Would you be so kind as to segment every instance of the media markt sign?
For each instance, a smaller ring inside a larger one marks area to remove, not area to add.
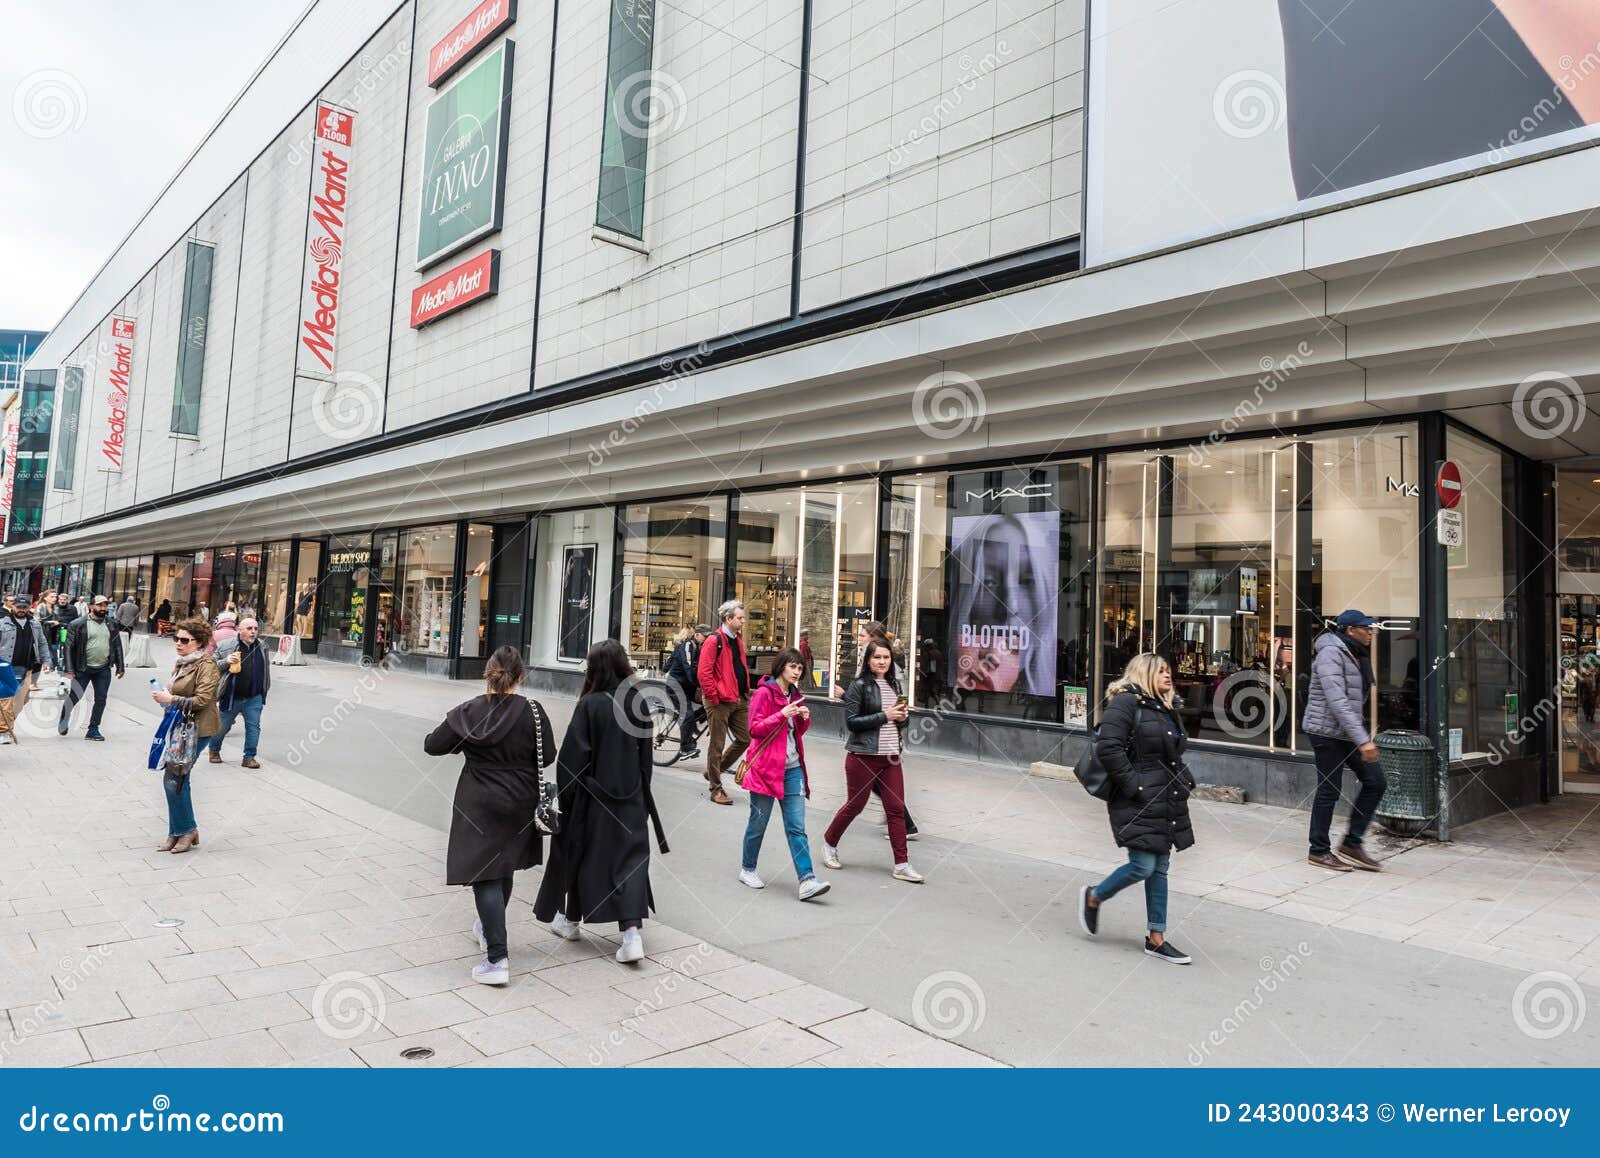
[[[444,89],[427,109],[417,234],[416,269],[422,269],[501,228],[505,161],[514,43],[508,40]]]
[[[113,316],[111,320],[111,345],[105,356],[107,394],[105,399],[107,406],[106,430],[101,449],[103,460],[100,471],[120,474],[124,461],[126,423],[137,327],[133,318]]]
[[[296,359],[296,373],[323,376],[333,373],[337,347],[337,331],[342,290],[342,258],[347,235],[349,171],[353,139],[353,113],[319,101],[316,109],[314,168],[311,185],[302,280],[301,330]]]

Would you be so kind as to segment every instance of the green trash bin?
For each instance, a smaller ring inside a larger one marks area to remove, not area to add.
[[[1387,829],[1400,835],[1411,836],[1418,834],[1435,821],[1438,813],[1436,769],[1433,743],[1426,735],[1412,730],[1392,729],[1381,732],[1374,738],[1387,783],[1386,791],[1376,811],[1377,820]]]

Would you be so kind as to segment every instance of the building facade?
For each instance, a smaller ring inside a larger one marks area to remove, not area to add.
[[[1337,46],[1288,9],[1248,0],[1212,4],[1065,0],[708,0],[695,15],[647,0],[582,5],[543,0],[315,5],[28,364],[56,400],[41,537],[0,554],[31,586],[135,596],[148,623],[232,604],[321,655],[472,678],[498,645],[523,648],[538,684],[573,688],[589,645],[613,635],[645,674],[659,674],[675,633],[742,598],[754,663],[803,643],[818,698],[854,672],[858,624],[886,621],[907,673],[915,742],[1006,763],[1074,760],[1108,682],[1138,650],[1169,657],[1198,773],[1269,802],[1302,805],[1315,778],[1300,725],[1313,639],[1347,606],[1379,617],[1373,726],[1421,731],[1437,748],[1440,828],[1600,782],[1600,735],[1589,720],[1599,589],[1600,423],[1585,424],[1593,378],[1600,159],[1584,109],[1600,107],[1584,53],[1551,64],[1551,39],[1481,3],[1482,49],[1449,18],[1397,31],[1374,0],[1332,6]],[[1378,47],[1396,60],[1392,93],[1361,71]],[[1327,93],[1364,92],[1323,116]]]

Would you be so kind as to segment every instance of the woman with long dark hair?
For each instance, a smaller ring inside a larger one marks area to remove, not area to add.
[[[871,792],[879,791],[887,817],[896,880],[921,884],[925,878],[910,865],[907,853],[903,771],[901,760],[901,731],[909,715],[909,707],[893,671],[893,657],[889,645],[874,637],[864,645],[862,670],[843,695],[847,730],[845,769],[848,796],[824,834],[824,863],[829,869],[842,869],[837,847],[846,829],[862,810]]]
[[[749,715],[751,741],[746,774],[741,785],[749,795],[749,816],[743,843],[740,882],[757,890],[766,886],[757,873],[759,853],[775,802],[780,806],[786,837],[799,887],[799,900],[809,901],[827,892],[830,885],[816,877],[812,866],[805,820],[806,799],[810,796],[803,739],[811,718],[799,685],[807,671],[801,651],[787,648],[773,657],[771,672],[752,693]]]
[[[582,922],[617,922],[624,936],[616,957],[625,964],[643,959],[642,922],[654,906],[649,877],[649,825],[654,825],[661,853],[668,852],[651,792],[651,724],[626,653],[618,641],[606,638],[588,651],[584,684],[558,756],[557,771],[562,829],[552,840],[550,857],[534,907],[535,917],[564,939],[577,940]]]
[[[466,756],[455,793],[447,857],[447,884],[472,886],[477,916],[475,931],[486,958],[472,969],[472,979],[480,984],[505,985],[509,980],[506,914],[515,872],[542,863],[542,839],[532,820],[540,797],[540,768],[554,761],[557,748],[548,718],[541,706],[519,694],[526,669],[516,648],[503,645],[492,654],[485,666],[486,693],[455,707],[423,743],[427,754],[438,756],[460,753]]]

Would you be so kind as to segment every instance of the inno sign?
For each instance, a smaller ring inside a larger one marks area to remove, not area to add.
[[[100,468],[103,472],[120,473],[124,462],[125,437],[131,375],[135,348],[136,327],[134,319],[114,316],[111,320],[112,343],[107,361],[108,368],[107,391],[107,426],[101,449],[104,463]]]
[[[333,373],[337,344],[337,326],[341,291],[343,247],[347,236],[349,167],[353,136],[353,113],[320,102],[317,106],[315,136],[316,157],[311,186],[306,251],[304,257],[301,312],[301,341],[297,348],[296,372],[318,377]]]

